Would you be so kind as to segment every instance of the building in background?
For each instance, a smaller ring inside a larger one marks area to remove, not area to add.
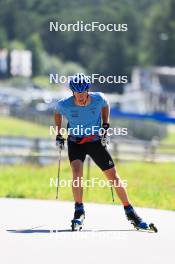
[[[165,113],[174,116],[175,114],[175,68],[165,67],[152,67],[150,68],[134,68],[132,75],[132,82],[124,87],[124,93],[121,100],[121,110],[125,112],[136,112],[141,114],[148,113]]]
[[[32,73],[32,52],[28,50],[12,50],[10,54],[10,72],[12,76],[16,76],[31,77]]]
[[[8,73],[8,53],[7,49],[0,49],[0,78],[6,78]]]

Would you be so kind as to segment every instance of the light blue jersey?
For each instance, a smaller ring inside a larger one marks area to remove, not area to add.
[[[104,107],[108,106],[108,103],[103,93],[99,92],[89,92],[89,96],[91,97],[91,103],[86,106],[79,106],[75,104],[73,96],[60,100],[56,103],[55,109],[55,113],[56,112],[66,117],[66,118],[68,122],[68,134],[73,136],[80,137],[84,137],[92,135],[97,135],[99,134],[99,130],[101,127],[101,109]],[[99,138],[98,136],[97,138],[93,140],[95,140]]]

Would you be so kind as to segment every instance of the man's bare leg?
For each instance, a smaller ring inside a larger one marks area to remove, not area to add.
[[[72,189],[75,203],[82,203],[83,197],[83,187],[81,185],[81,180],[83,176],[83,162],[80,160],[75,160],[71,162],[72,173],[73,177],[72,184]]]
[[[116,192],[119,198],[124,206],[128,206],[130,204],[129,201],[126,189],[122,186],[122,183],[120,177],[117,173],[115,167],[112,168],[104,171],[104,173],[113,185]]]

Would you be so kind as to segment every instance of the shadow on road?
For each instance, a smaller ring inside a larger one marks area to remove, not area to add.
[[[7,232],[16,233],[26,233],[24,234],[33,233],[57,233],[72,232],[72,230],[70,229],[24,229],[18,230],[20,229],[16,230],[18,229],[14,229],[10,230],[6,230]],[[89,230],[83,229],[85,230],[81,230],[81,232],[147,232],[152,233],[151,231],[147,230],[143,230],[127,229],[109,229],[93,230]]]

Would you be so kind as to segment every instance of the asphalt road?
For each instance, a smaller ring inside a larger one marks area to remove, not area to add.
[[[149,222],[154,222],[159,229],[159,233],[153,233],[142,231],[135,231],[125,217],[122,206],[103,205],[91,204],[85,204],[86,216],[84,228],[82,232],[70,232],[70,221],[73,215],[73,203],[69,202],[46,201],[19,199],[1,199],[0,201],[0,263],[5,264],[30,264],[83,263],[115,263],[154,264],[175,263],[175,254],[174,250],[175,238],[175,212],[159,210],[137,208],[137,212],[145,219]]]

